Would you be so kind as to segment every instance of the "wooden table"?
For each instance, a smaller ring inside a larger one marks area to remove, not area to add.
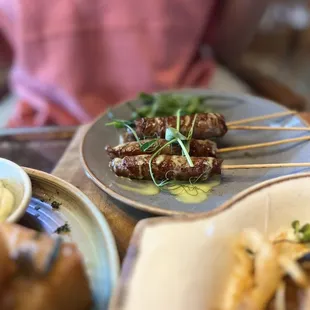
[[[115,238],[121,260],[124,258],[133,230],[138,221],[145,218],[153,216],[153,215],[137,210],[115,200],[102,191],[87,178],[80,164],[79,149],[81,138],[88,126],[81,126],[71,141],[70,135],[53,140],[49,135],[44,141],[44,135],[41,136],[40,141],[33,141],[28,143],[19,137],[19,142],[13,139],[0,142],[0,157],[4,157],[13,160],[21,165],[43,170],[49,172],[53,169],[52,173],[57,176],[71,183],[84,192],[97,206],[104,215],[108,222]],[[310,112],[300,114],[304,119],[310,123]],[[63,152],[63,157],[59,158]]]

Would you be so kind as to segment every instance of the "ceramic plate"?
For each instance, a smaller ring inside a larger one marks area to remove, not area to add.
[[[208,199],[202,203],[186,204],[176,200],[174,196],[164,192],[151,196],[142,195],[137,192],[128,191],[119,186],[120,182],[124,186],[132,186],[132,181],[117,177],[109,169],[109,159],[105,152],[104,147],[108,144],[114,146],[119,144],[120,134],[115,128],[104,126],[110,120],[107,114],[98,118],[92,125],[84,137],[81,148],[81,154],[82,162],[88,176],[102,189],[115,198],[129,205],[152,213],[169,215],[174,214],[211,212],[225,201],[241,191],[260,182],[273,178],[293,173],[309,171],[309,168],[263,169],[224,171],[220,185],[214,188]],[[177,92],[185,95],[206,95],[219,96],[219,99],[209,100],[207,104],[213,111],[221,113],[226,117],[226,121],[230,121],[279,112],[287,110],[283,107],[270,101],[248,95],[238,96],[197,89],[195,90],[184,90]],[[297,143],[247,151],[228,153],[223,156],[225,164],[251,164],[309,162],[310,146],[310,141]],[[231,131],[226,134],[224,138],[217,141],[219,146],[225,147],[265,142],[308,135],[304,132],[288,131]],[[284,126],[297,126],[301,127],[308,126],[297,116],[289,116],[275,120],[263,121],[249,125]],[[123,119],[130,119],[131,109],[125,104],[116,107],[111,110],[116,118]],[[222,100],[223,97],[234,97],[230,100]],[[137,107],[140,102],[136,102]]]
[[[29,203],[31,197],[32,191],[30,179],[23,169],[23,168],[19,166],[13,162],[3,158],[0,158],[0,179],[7,188],[12,192],[14,199],[13,206],[11,211],[6,219],[6,222],[11,223],[17,222],[25,213]],[[4,210],[2,208],[2,212],[5,212],[5,207]]]
[[[95,304],[94,310],[100,309],[107,309],[109,300],[117,278],[119,269],[119,261],[114,239],[109,227],[103,216],[93,203],[80,191],[76,188],[68,183],[58,178],[43,172],[26,168],[26,171],[30,177],[32,184],[32,192],[33,196],[25,216],[21,219],[20,224],[30,228],[45,232],[49,234],[54,234],[62,225],[69,224],[70,232],[61,234],[65,240],[76,243],[83,256],[87,272],[91,283]]]
[[[123,264],[121,276],[111,305],[110,310],[176,310],[199,309],[209,310],[220,309],[220,303],[231,266],[235,259],[232,249],[233,239],[246,228],[253,228],[268,236],[290,228],[292,222],[299,219],[302,225],[310,222],[310,173],[272,179],[262,183],[241,193],[220,207],[225,211],[213,216],[170,217],[142,220],[136,228]]]

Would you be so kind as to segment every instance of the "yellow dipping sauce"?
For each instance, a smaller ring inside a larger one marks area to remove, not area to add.
[[[200,203],[208,199],[209,196],[212,189],[220,184],[220,177],[210,179],[207,183],[187,184],[177,184],[175,185],[167,186],[167,188],[172,195],[174,195],[177,200],[181,202],[189,204],[194,203]]]
[[[131,186],[120,184],[117,183],[117,186],[125,190],[135,192],[142,195],[148,196],[157,195],[160,191],[160,189],[155,185],[151,182],[138,182],[132,181],[133,185]]]
[[[12,192],[5,186],[4,182],[0,180],[0,222],[4,222],[10,214],[12,212],[14,205],[14,196]]]
[[[164,187],[164,190],[168,190],[178,201],[185,203],[200,203],[208,199],[209,196],[212,189],[220,184],[220,176],[211,178],[208,182],[194,184],[182,183],[177,184],[173,185],[168,185]],[[120,184],[116,183],[118,187],[128,191],[134,192],[142,195],[149,196],[156,195],[160,193],[160,188],[155,185],[151,182],[139,181],[132,181],[132,186]]]

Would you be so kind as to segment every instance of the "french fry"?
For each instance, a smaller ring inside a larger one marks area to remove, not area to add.
[[[224,293],[223,304],[222,310],[263,310],[270,306],[270,301],[273,300],[271,309],[280,310],[286,310],[286,285],[284,281],[286,274],[303,292],[303,298],[299,301],[301,309],[310,309],[310,282],[304,269],[305,263],[301,266],[297,261],[310,252],[309,245],[298,241],[290,231],[277,234],[274,238],[269,240],[256,230],[248,229],[241,234],[234,245],[234,254],[236,258],[236,262],[233,267],[227,283],[227,288]]]
[[[245,292],[250,289],[253,285],[253,279],[252,275],[253,267],[253,260],[250,256],[245,250],[241,242],[238,240],[234,247],[234,254],[236,258],[236,263],[233,268],[231,275],[227,283],[227,288],[223,297],[223,301],[222,310],[232,310],[236,309]]]
[[[248,247],[254,249],[255,253],[254,274],[254,278],[255,286],[248,294],[245,299],[245,304],[247,305],[247,309],[259,310],[264,309],[269,301],[275,293],[281,281],[282,275],[283,274],[280,266],[278,262],[278,257],[277,253],[270,242],[264,238],[261,234],[253,230],[249,230],[245,232],[246,243]]]

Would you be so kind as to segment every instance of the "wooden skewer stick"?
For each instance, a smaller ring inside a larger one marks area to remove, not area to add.
[[[297,114],[299,112],[293,111],[287,111],[283,112],[280,112],[272,114],[259,116],[257,117],[253,117],[239,120],[235,121],[227,122],[228,127],[229,126],[234,125],[238,125],[252,122],[257,121],[271,119],[289,115]]]
[[[251,149],[260,148],[278,145],[296,142],[310,140],[310,136],[305,136],[303,137],[287,139],[280,140],[276,141],[261,143],[247,145],[232,147],[222,148],[218,150],[218,153],[223,153],[235,151],[247,150]]]
[[[253,164],[233,165],[224,165],[223,164],[222,169],[226,170],[241,169],[252,169],[271,168],[282,168],[301,167],[310,167],[310,162],[306,163],[289,163],[269,164]]]
[[[228,128],[231,130],[258,130],[283,131],[310,131],[310,127],[279,127],[261,126],[229,126]]]

